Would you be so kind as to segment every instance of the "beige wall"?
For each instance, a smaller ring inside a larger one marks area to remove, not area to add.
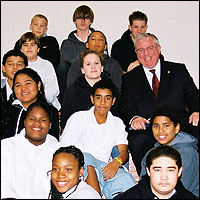
[[[103,31],[107,37],[109,53],[112,45],[116,40],[120,38],[122,34],[128,27],[128,17],[134,10],[139,10],[147,14],[149,21],[148,23],[149,27],[147,32],[154,33],[159,38],[162,48],[162,52],[167,60],[178,62],[185,63],[198,88],[199,86],[199,1],[1,1],[1,56],[13,47],[16,41],[24,32],[29,31],[29,26],[31,18],[37,13],[45,14],[49,20],[49,29],[48,34],[56,37],[60,45],[62,42],[75,27],[72,21],[72,15],[76,7],[80,5],[85,4],[92,8],[95,15],[95,19],[92,27]]]

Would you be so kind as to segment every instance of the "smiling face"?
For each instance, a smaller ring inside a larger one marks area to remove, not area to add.
[[[180,126],[179,122],[176,126],[174,124],[168,117],[164,116],[158,116],[154,118],[152,125],[152,129],[154,137],[160,144],[170,145],[173,140],[175,139],[176,135],[180,130]]]
[[[146,168],[148,176],[150,176],[150,186],[153,193],[157,196],[162,199],[167,199],[172,193],[177,183],[178,177],[180,177],[180,176],[182,172],[182,166],[179,170],[178,167],[175,162],[172,158],[164,156],[161,156],[161,157],[154,159],[151,166],[150,165],[150,169]]]
[[[145,67],[151,69],[155,67],[158,61],[160,53],[161,53],[161,46],[156,44],[151,36],[147,37],[145,37],[138,40],[137,43],[136,48],[136,52],[139,62]]]
[[[37,146],[40,145],[45,142],[46,138],[46,137],[51,126],[51,125],[48,114],[47,113],[43,108],[36,106],[38,107],[33,107],[31,111],[28,114],[24,122],[26,133],[25,137],[29,140],[29,142]]]
[[[35,81],[32,78],[25,74],[18,74],[16,78],[14,84],[13,82],[15,96],[16,96],[18,100],[22,103],[22,105],[26,108],[32,103],[37,101],[37,98],[38,92],[40,89],[41,83],[39,82],[38,86]]]
[[[79,164],[77,159],[71,154],[62,152],[63,153],[60,153],[56,154],[53,160],[52,167],[51,175],[51,179],[53,183],[56,188],[60,193],[64,193],[69,190],[77,184],[79,180],[79,177],[83,175],[83,168],[82,166],[79,170]]]
[[[90,33],[92,34],[90,35],[88,43],[86,43],[86,48],[88,48],[88,49],[96,51],[103,54],[104,50],[106,50],[107,46],[106,43],[106,39],[104,35],[100,32],[92,32],[94,33]]]

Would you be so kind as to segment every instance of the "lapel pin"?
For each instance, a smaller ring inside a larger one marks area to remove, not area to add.
[[[170,73],[170,71],[167,72]]]

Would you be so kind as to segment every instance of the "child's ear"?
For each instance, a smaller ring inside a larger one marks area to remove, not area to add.
[[[79,177],[82,177],[84,173],[84,170],[82,166],[79,171]]]
[[[40,91],[41,87],[41,82],[39,82],[38,85],[38,91]]]
[[[178,123],[175,128],[175,132],[177,135],[180,131],[180,123]]]
[[[90,98],[93,105],[94,103],[94,99],[92,95],[90,95]]]
[[[4,72],[6,72],[5,67],[6,66],[2,65],[2,72],[6,73]]]
[[[113,106],[116,100],[116,97],[114,97],[112,101],[112,104]]]
[[[150,172],[148,168],[146,166],[146,171],[148,175],[149,176],[150,176]]]
[[[86,44],[86,49],[88,49],[89,48],[88,41]]]

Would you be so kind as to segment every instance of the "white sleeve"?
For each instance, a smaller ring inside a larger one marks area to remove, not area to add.
[[[12,183],[11,170],[14,170],[15,166],[12,166],[11,161],[12,160],[10,155],[11,155],[12,152],[11,151],[9,148],[8,144],[4,141],[1,141],[1,199],[6,198],[20,198],[19,196],[14,189],[13,187],[12,189]]]
[[[46,68],[45,71],[46,74],[42,74],[44,75],[40,77],[43,79],[43,80],[45,92],[46,97],[49,103],[53,103],[52,102],[59,94],[60,93],[59,88],[57,77],[57,76],[54,69],[53,65],[49,62],[44,62],[44,66],[42,66]]]
[[[60,137],[59,141],[64,144],[69,145],[75,145],[75,147],[79,140],[82,134],[81,117],[77,111],[76,113],[72,114],[68,120],[67,121],[64,129]]]
[[[119,119],[115,122],[116,126],[116,133],[117,131],[116,144],[114,145],[124,144],[128,145],[128,141],[127,138],[128,134],[125,129],[125,126],[121,119]]]

